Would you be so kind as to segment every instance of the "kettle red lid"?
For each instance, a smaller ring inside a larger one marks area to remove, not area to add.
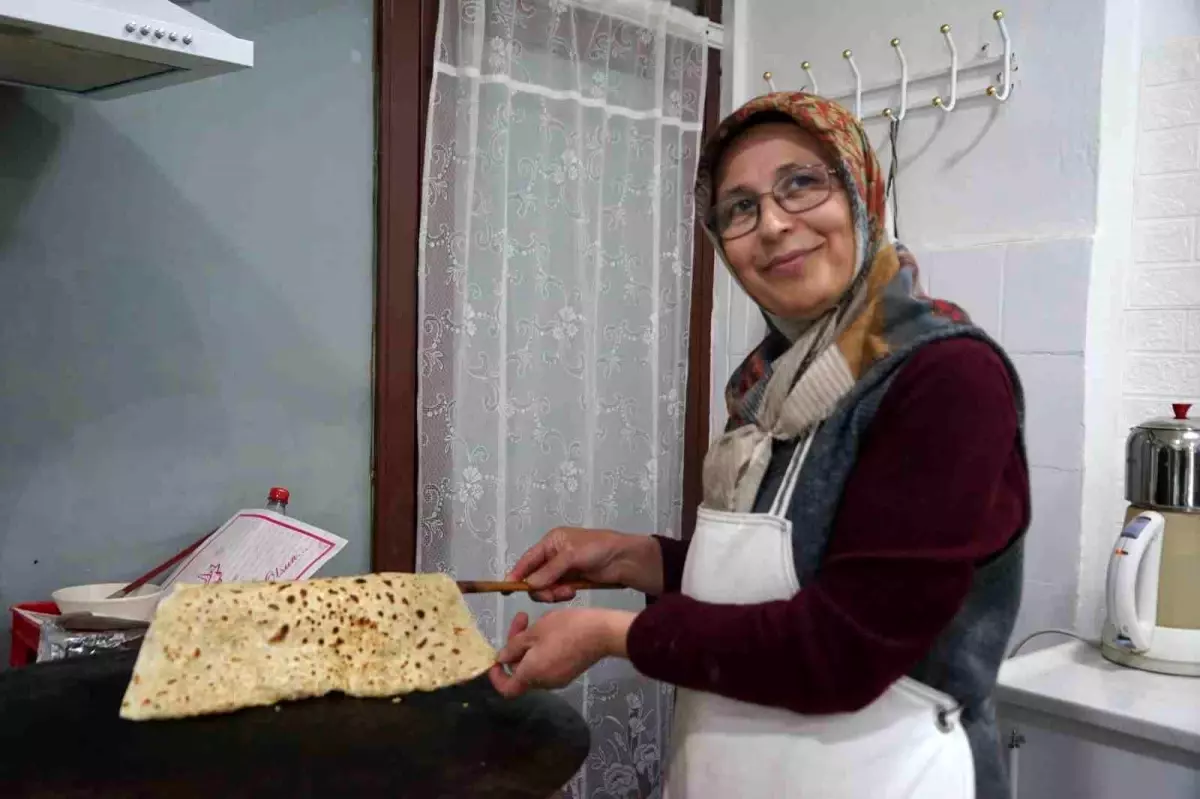
[[[1175,415],[1175,419],[1180,420],[1187,419],[1191,404],[1183,403],[1173,403],[1172,408]]]
[[[277,501],[287,503],[290,497],[290,492],[285,487],[272,487],[268,495],[268,500],[273,501]]]

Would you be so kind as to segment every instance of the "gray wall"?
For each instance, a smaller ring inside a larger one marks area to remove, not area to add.
[[[187,4],[192,11],[257,45],[253,70],[118,100],[92,101],[0,87],[0,549],[0,654],[7,663],[9,604],[46,597],[56,586],[133,578],[243,507],[261,505],[271,484],[290,487],[294,515],[351,540],[326,573],[354,573],[369,565],[370,376],[373,272],[373,101],[371,0],[214,0]]]

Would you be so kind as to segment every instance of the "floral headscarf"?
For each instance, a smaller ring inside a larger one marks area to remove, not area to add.
[[[725,391],[730,420],[728,429],[710,448],[704,467],[705,505],[713,509],[745,512],[751,509],[770,458],[772,440],[790,440],[811,432],[836,406],[868,369],[915,332],[917,320],[967,323],[966,314],[951,304],[931,300],[919,290],[916,263],[903,247],[889,243],[886,231],[885,178],[865,132],[854,116],[835,102],[802,92],[778,92],[754,99],[727,117],[707,141],[698,166],[697,197],[699,207],[706,208],[714,201],[716,170],[729,143],[743,131],[766,118],[787,118],[815,137],[834,158],[834,166],[849,198],[856,238],[855,274],[837,306],[816,322],[778,318],[763,311],[772,326],[765,338],[734,372]],[[724,255],[719,237],[712,236],[716,250]]]

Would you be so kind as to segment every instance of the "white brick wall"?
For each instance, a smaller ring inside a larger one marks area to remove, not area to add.
[[[1200,84],[1190,80],[1186,82],[1173,83],[1145,87],[1142,94],[1140,115],[1142,131],[1159,130],[1200,123]]]
[[[1200,214],[1200,185],[1192,174],[1167,174],[1150,176],[1140,175],[1135,182],[1135,217],[1140,220],[1176,217],[1194,217]]]
[[[1095,307],[1089,310],[1088,397],[1091,413],[1085,444],[1087,462],[1080,570],[1081,578],[1076,623],[1083,634],[1098,635],[1104,618],[1104,581],[1108,557],[1124,516],[1124,444],[1128,429],[1150,418],[1170,415],[1172,402],[1192,402],[1200,416],[1200,239],[1198,235],[1200,171],[1194,150],[1200,135],[1196,99],[1200,94],[1200,8],[1191,0],[1142,0],[1138,5],[1140,70],[1126,68],[1135,55],[1115,53],[1112,72],[1104,77],[1103,86],[1114,90],[1108,132],[1101,134],[1101,172],[1107,167],[1111,182],[1099,208],[1105,221],[1097,223],[1098,253],[1101,238],[1118,242],[1101,280],[1093,284]],[[1128,253],[1120,248],[1120,237],[1132,233]]]
[[[1134,251],[1136,260],[1145,263],[1161,263],[1189,261],[1192,257],[1196,239],[1196,225],[1194,219],[1173,219],[1160,221],[1143,221],[1136,225]]]
[[[1135,186],[1134,257],[1125,291],[1123,374],[1122,430],[1150,416],[1170,414],[1170,403],[1200,399],[1200,253],[1195,230],[1200,216],[1200,38],[1179,39],[1146,51],[1143,64]]]
[[[1182,311],[1139,310],[1128,310],[1125,315],[1125,333],[1128,347],[1132,352],[1151,351],[1177,351],[1184,340],[1187,314]]]
[[[1141,138],[1138,157],[1140,173],[1145,175],[1185,171],[1195,169],[1200,165],[1200,146],[1200,127],[1191,126],[1154,131],[1146,131]]]
[[[1143,85],[1153,87],[1200,80],[1200,39],[1182,39],[1173,44],[1169,53],[1164,50],[1149,53],[1143,65]]]

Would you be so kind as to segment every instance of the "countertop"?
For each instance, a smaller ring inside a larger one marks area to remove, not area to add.
[[[1161,746],[1200,756],[1200,678],[1168,676],[1115,665],[1104,659],[1096,647],[1080,642],[1071,642],[1021,656],[1005,662],[1000,671],[996,694],[999,703],[1039,712],[1134,737]]]

